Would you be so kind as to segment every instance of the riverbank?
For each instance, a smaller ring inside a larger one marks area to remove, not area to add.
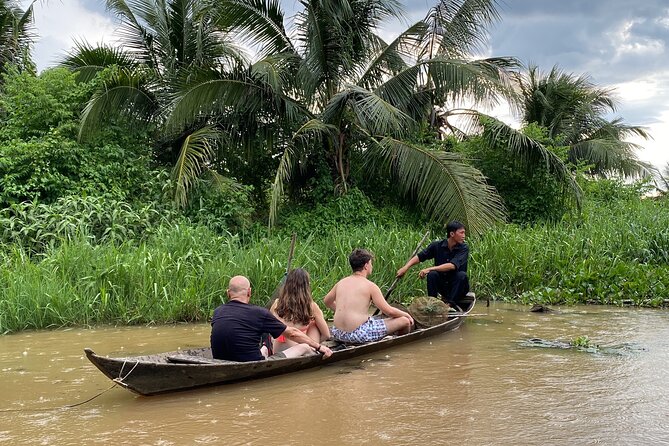
[[[290,239],[287,235],[251,236],[242,241],[238,236],[221,236],[203,227],[163,224],[142,242],[94,244],[84,238],[69,240],[31,257],[17,246],[4,246],[0,253],[0,333],[7,333],[27,329],[105,324],[138,324],[183,321],[206,321],[215,307],[221,303],[230,276],[238,274],[248,275],[253,283],[254,304],[265,305],[285,271]],[[479,298],[525,303],[566,304],[587,303],[660,307],[669,295],[669,203],[665,200],[630,200],[625,202],[588,203],[579,217],[573,216],[559,223],[530,226],[504,225],[492,229],[482,236],[467,238],[471,251],[469,271],[473,288]],[[377,255],[373,279],[384,291],[393,282],[395,272],[405,261],[423,235],[425,229],[370,221],[368,225],[331,231],[324,235],[298,235],[292,267],[305,267],[311,273],[314,298],[319,302],[337,280],[348,273],[347,256],[354,247],[367,247]],[[394,291],[393,298],[407,302],[414,296],[424,293],[424,283],[410,273]],[[432,240],[443,236],[433,233]]]

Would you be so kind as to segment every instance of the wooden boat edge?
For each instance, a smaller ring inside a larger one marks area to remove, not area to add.
[[[404,335],[388,337],[372,343],[348,347],[334,352],[330,358],[323,359],[317,356],[283,359],[272,361],[258,361],[246,363],[218,364],[195,364],[169,363],[159,364],[163,370],[188,370],[188,368],[209,368],[213,370],[217,368],[243,365],[247,367],[256,363],[265,365],[270,368],[259,374],[236,379],[232,379],[216,382],[208,382],[182,387],[149,389],[137,386],[130,380],[125,380],[131,374],[124,376],[115,376],[111,373],[107,364],[123,362],[122,371],[128,362],[128,370],[135,365],[156,366],[156,362],[138,361],[137,358],[144,358],[152,356],[166,356],[177,352],[166,352],[154,355],[146,355],[124,358],[110,358],[98,355],[90,348],[83,348],[87,358],[106,376],[117,384],[139,395],[147,396],[205,387],[268,377],[317,367],[348,359],[369,353],[374,353],[395,346],[401,345],[455,330],[463,323],[465,317],[473,308],[475,304],[475,299],[466,311],[459,314],[455,317],[435,326],[414,331]],[[294,363],[295,367],[291,368]]]

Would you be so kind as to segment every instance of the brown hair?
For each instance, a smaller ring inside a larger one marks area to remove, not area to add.
[[[361,271],[366,263],[373,259],[373,254],[365,249],[354,249],[349,257],[349,263],[351,267],[353,272]]]
[[[276,308],[276,315],[288,323],[307,325],[313,317],[311,303],[313,302],[311,292],[309,275],[307,271],[301,268],[297,268],[289,272],[278,296]]]

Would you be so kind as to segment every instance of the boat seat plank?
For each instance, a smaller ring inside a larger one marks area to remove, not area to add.
[[[217,364],[234,363],[234,361],[231,361],[215,359],[198,356],[182,354],[178,354],[174,355],[167,356],[168,362],[182,364]]]

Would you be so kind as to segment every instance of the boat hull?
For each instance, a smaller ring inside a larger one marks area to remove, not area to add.
[[[474,306],[473,301],[466,312],[443,323],[429,328],[417,330],[405,335],[387,337],[379,341],[361,345],[349,345],[339,344],[332,347],[334,353],[328,358],[324,358],[320,355],[313,355],[302,357],[246,362],[221,361],[212,359],[210,348],[191,349],[152,355],[121,358],[110,358],[98,355],[89,348],[84,349],[87,358],[110,379],[127,389],[141,395],[152,395],[240,381],[268,377],[321,366],[348,359],[381,351],[396,346],[406,344],[454,330],[461,325],[467,312]],[[191,358],[199,363],[181,363]]]

